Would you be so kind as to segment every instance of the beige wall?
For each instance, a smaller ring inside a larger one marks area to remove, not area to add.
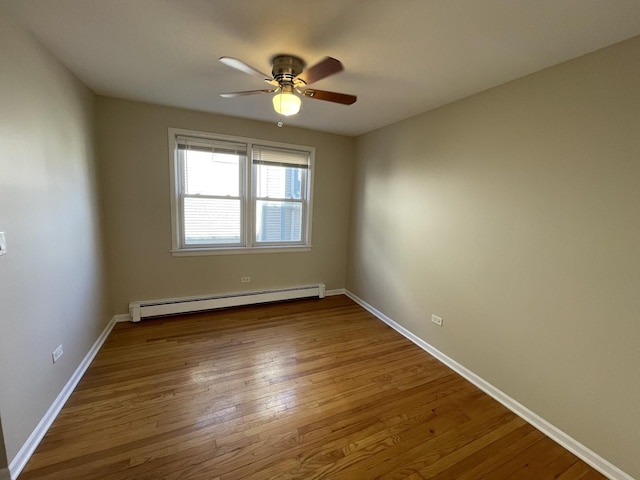
[[[347,283],[349,290],[625,471],[640,478],[640,192],[640,36],[629,41],[549,69],[358,138]],[[445,318],[442,329],[429,322],[432,312]]]
[[[92,136],[93,95],[63,68],[28,35],[11,21],[0,7],[0,230],[6,233],[9,254],[0,258],[0,412],[8,457],[13,459],[86,354],[108,321],[105,298]],[[56,364],[52,364],[51,353],[61,343],[65,354]]]
[[[352,138],[287,127],[279,128],[273,124],[100,97],[97,102],[99,155],[101,160],[100,176],[102,188],[114,313],[127,313],[129,301],[291,286],[325,282],[327,289],[344,288],[345,276],[351,177],[355,142]],[[172,127],[307,145],[316,147],[316,159],[314,189],[312,251],[295,253],[174,257],[170,254],[171,242],[168,135],[168,127]],[[240,284],[240,276],[251,276],[250,284]]]

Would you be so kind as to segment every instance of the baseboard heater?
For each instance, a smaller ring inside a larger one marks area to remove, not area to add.
[[[178,298],[159,300],[130,302],[129,307],[130,318],[132,322],[138,322],[143,318],[186,313],[262,303],[313,297],[324,298],[325,294],[325,284],[316,284],[318,285],[302,286],[279,289],[247,292],[229,293],[225,294]]]

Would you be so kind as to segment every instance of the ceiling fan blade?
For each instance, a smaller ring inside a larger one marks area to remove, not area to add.
[[[238,59],[231,57],[220,57],[219,61],[226,65],[243,72],[252,75],[260,77],[265,80],[270,80],[272,79],[271,75],[268,75],[258,70],[244,62]]]
[[[306,97],[348,105],[355,103],[357,99],[357,96],[353,95],[334,92],[312,89],[306,89],[303,93]]]
[[[226,98],[232,98],[242,96],[258,94],[263,93],[272,93],[276,90],[274,89],[261,89],[259,90],[242,91],[236,92],[221,93],[220,96]]]
[[[311,84],[343,70],[343,67],[340,61],[331,57],[327,57],[322,60],[298,75],[296,79],[302,80],[307,85]]]

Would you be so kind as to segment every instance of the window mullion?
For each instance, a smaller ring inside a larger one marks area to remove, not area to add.
[[[179,189],[178,196],[178,203],[177,212],[178,218],[177,222],[179,233],[178,244],[182,247],[186,246],[185,223],[184,201],[185,191],[184,193],[185,183],[184,179],[185,159],[184,150],[179,149],[177,152],[178,173],[177,171],[177,188]]]
[[[310,193],[308,188],[308,184],[310,172],[310,168],[305,171],[305,172],[302,176],[301,188],[301,192],[305,199],[302,203],[301,212],[301,220],[302,224],[301,239],[305,244],[309,242],[309,233],[308,210],[310,198]]]
[[[252,155],[252,144],[247,142],[247,153],[244,164],[244,188],[243,203],[245,215],[243,219],[244,245],[248,247],[253,246],[253,219],[254,215],[253,200],[253,178]]]
[[[178,209],[179,213],[179,225],[180,223],[179,232],[179,243],[183,248],[186,244],[185,229],[185,219],[184,221],[185,216],[184,207],[185,209],[184,200],[185,194],[181,191],[179,195],[179,205]]]

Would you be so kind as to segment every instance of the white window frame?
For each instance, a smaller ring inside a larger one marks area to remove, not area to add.
[[[315,148],[308,146],[289,144],[245,137],[232,136],[170,127],[168,131],[169,162],[170,180],[172,245],[171,252],[173,256],[211,255],[230,254],[298,252],[311,251],[312,212]],[[247,152],[244,163],[241,167],[241,215],[243,219],[241,227],[241,245],[224,245],[216,246],[208,245],[200,247],[184,245],[183,236],[184,225],[182,217],[181,194],[183,182],[179,168],[177,141],[179,136],[246,144]],[[305,198],[302,202],[302,242],[262,242],[257,245],[255,231],[257,195],[254,179],[257,167],[252,162],[253,145],[306,152],[309,156],[309,164],[306,177]]]

